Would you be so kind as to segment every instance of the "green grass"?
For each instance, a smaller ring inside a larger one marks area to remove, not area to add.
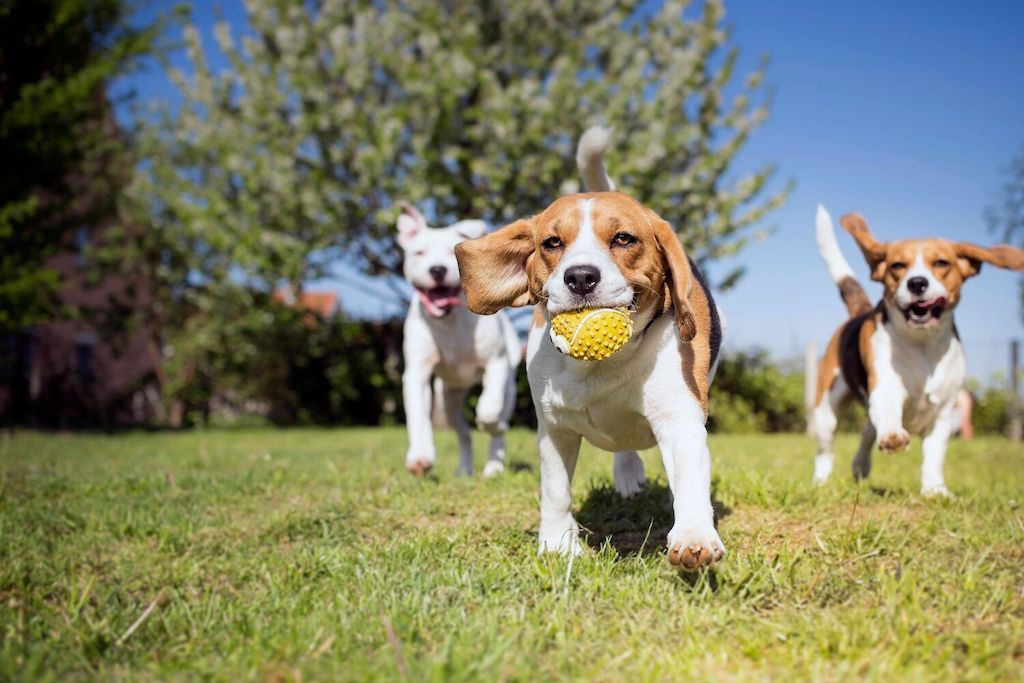
[[[124,679],[187,678],[283,680],[675,680],[1024,679],[1024,510],[1024,450],[997,439],[952,444],[946,473],[956,500],[926,500],[917,495],[920,452],[879,458],[869,485],[856,487],[846,475],[854,438],[842,438],[837,476],[821,491],[810,487],[812,441],[798,436],[718,436],[711,438],[719,529],[729,553],[718,570],[693,577],[676,574],[664,558],[664,538],[672,519],[656,451],[644,456],[654,480],[645,495],[624,503],[611,490],[611,456],[588,448],[581,457],[575,488],[575,510],[597,550],[573,562],[536,554],[538,487],[534,436],[522,430],[510,435],[511,472],[495,480],[454,479],[454,439],[442,433],[438,475],[417,481],[401,470],[406,438],[401,429],[363,430],[227,431],[105,437],[17,433],[0,445],[0,679]],[[482,465],[485,442],[477,437],[478,463]]]

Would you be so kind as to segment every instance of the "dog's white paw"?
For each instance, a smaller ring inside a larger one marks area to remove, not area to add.
[[[539,535],[538,555],[550,552],[558,553],[565,556],[580,556],[583,552],[583,547],[579,539],[578,529],[574,521],[571,527],[558,530],[548,530],[542,529]]]
[[[483,471],[483,478],[489,478],[501,474],[505,469],[504,463],[496,460],[490,460],[485,465]]]
[[[830,454],[818,454],[815,459],[813,479],[812,479],[814,486],[821,486],[827,483],[832,471],[833,467],[834,456]]]
[[[674,526],[668,535],[668,560],[674,566],[686,571],[693,571],[710,567],[725,556],[726,549],[713,525],[709,524],[705,527],[695,528],[681,528]]]
[[[952,499],[954,496],[947,488],[944,484],[937,484],[939,485],[923,486],[921,490],[921,495],[927,498],[941,498]]]
[[[477,425],[479,429],[493,436],[498,436],[505,433],[509,427],[508,422],[499,418],[490,419],[478,416],[477,421]]]
[[[410,457],[406,462],[406,469],[414,475],[419,476],[426,475],[434,466],[433,458],[420,457]]]
[[[629,498],[641,493],[646,484],[646,477],[643,464],[638,455],[634,453],[626,455],[616,454],[613,468],[615,489],[624,498]]]
[[[902,452],[908,449],[910,445],[910,435],[905,429],[901,428],[884,434],[878,439],[878,448],[885,453],[890,454]]]

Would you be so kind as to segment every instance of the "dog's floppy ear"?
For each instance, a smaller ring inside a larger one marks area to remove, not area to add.
[[[692,341],[697,332],[695,320],[689,299],[693,279],[690,263],[675,232],[670,224],[652,211],[648,212],[662,257],[667,287],[673,305],[676,325],[682,340],[687,342]]]
[[[427,230],[427,222],[424,216],[415,207],[407,203],[403,202],[399,205],[401,211],[397,220],[398,236],[398,245],[404,249],[420,232]]]
[[[982,262],[990,263],[998,267],[1016,271],[1024,270],[1024,251],[1008,245],[998,245],[987,248],[964,242],[960,242],[953,245],[958,257],[958,265],[964,278],[968,278],[978,274],[981,269]]]
[[[486,223],[481,220],[464,220],[456,223],[452,226],[459,235],[465,239],[473,239],[481,237],[486,230]]]
[[[841,223],[858,244],[871,270],[871,278],[876,281],[880,281],[884,279],[886,268],[887,245],[877,241],[869,229],[865,219],[858,213],[845,214],[841,219]]]
[[[530,290],[528,270],[535,253],[534,234],[534,219],[519,220],[495,232],[459,243],[455,248],[463,288],[466,294],[468,309],[479,314],[492,314],[506,307],[517,307],[535,303],[536,295]]]

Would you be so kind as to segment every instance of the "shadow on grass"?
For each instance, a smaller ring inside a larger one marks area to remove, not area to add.
[[[628,499],[623,499],[610,484],[592,488],[582,503],[576,518],[585,531],[583,535],[587,544],[598,550],[607,540],[620,557],[637,555],[648,556],[666,552],[665,540],[673,524],[672,498],[668,487],[663,484],[648,482],[642,492]],[[716,524],[731,513],[731,509],[716,499],[712,492],[712,501]]]
[[[508,468],[512,473],[527,472],[531,473],[535,470],[533,465],[524,461],[513,460],[509,463]]]
[[[908,495],[909,492],[903,487],[898,487],[874,485],[869,485],[867,488],[870,493],[882,498],[889,498],[902,497]]]

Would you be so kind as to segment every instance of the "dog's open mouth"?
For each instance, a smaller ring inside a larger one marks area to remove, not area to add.
[[[914,302],[907,309],[903,311],[908,324],[914,327],[928,327],[937,324],[947,305],[947,301],[945,297],[937,297],[931,300]]]
[[[416,288],[422,305],[429,315],[439,318],[448,315],[454,307],[461,305],[461,286],[437,286],[430,289]]]

